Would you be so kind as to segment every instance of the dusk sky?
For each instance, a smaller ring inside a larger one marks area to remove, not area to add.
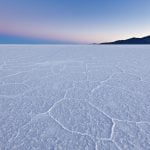
[[[44,41],[46,43],[87,43],[113,41],[117,39],[125,39],[131,37],[140,37],[150,35],[150,0],[0,0],[0,40],[8,41],[14,41],[19,43],[19,40],[24,41],[22,40],[28,41],[32,43],[36,38],[39,43]]]

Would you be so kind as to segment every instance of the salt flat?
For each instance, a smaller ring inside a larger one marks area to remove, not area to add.
[[[1,45],[0,48],[0,149],[3,150],[150,150],[150,46],[118,46],[68,45],[19,45]]]

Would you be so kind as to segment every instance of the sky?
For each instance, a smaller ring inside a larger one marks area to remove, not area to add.
[[[150,0],[0,0],[0,43],[23,43],[21,42],[30,43],[68,43],[89,43],[104,42],[113,41],[119,39],[124,39],[132,37],[141,37],[145,36],[150,35]]]

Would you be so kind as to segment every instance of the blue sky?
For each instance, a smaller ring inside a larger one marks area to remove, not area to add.
[[[150,35],[150,0],[0,0],[0,39],[5,39],[5,42],[13,40],[17,43],[17,39],[21,37],[21,41],[26,39],[26,42],[30,41],[32,44],[32,39],[38,43],[45,41],[49,41],[49,43],[88,43],[97,42],[112,41],[118,39],[123,39],[135,36],[137,37],[141,37],[146,35]]]

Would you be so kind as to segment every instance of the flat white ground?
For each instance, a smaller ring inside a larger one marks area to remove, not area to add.
[[[32,46],[34,45],[22,46],[4,45],[0,47],[0,149],[3,150],[150,150],[150,46],[100,46],[70,45]]]

